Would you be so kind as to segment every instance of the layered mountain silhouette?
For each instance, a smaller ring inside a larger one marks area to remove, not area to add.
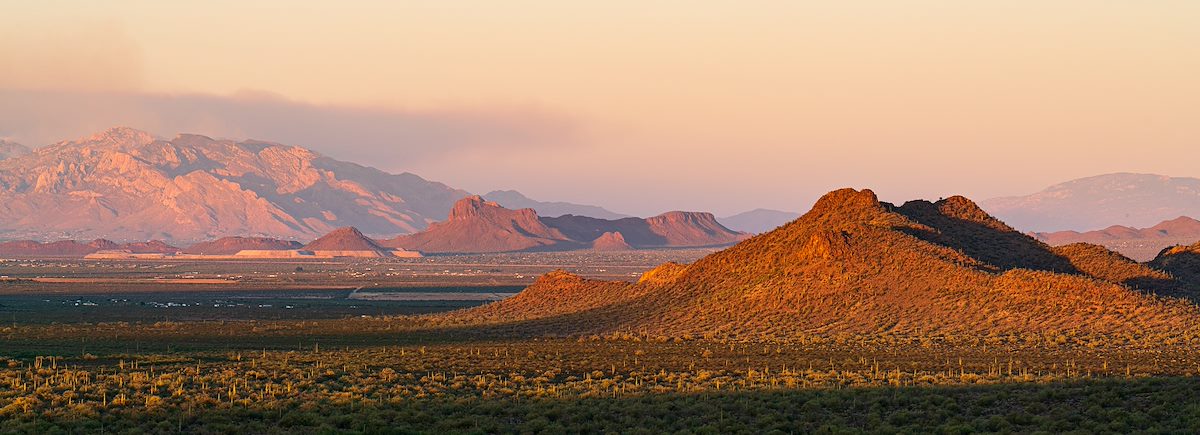
[[[1047,232],[1071,230],[1087,231],[1105,228],[1114,225],[1142,228],[1181,216],[1200,216],[1200,179],[1147,174],[1117,173],[1072,180],[1052,186],[1032,195],[991,199],[982,202],[982,208],[1022,231]]]
[[[299,249],[303,247],[300,242],[263,237],[250,237],[233,236],[221,238],[216,240],[197,243],[183,250],[184,254],[201,255],[232,255],[245,250],[288,250]]]
[[[71,240],[67,240],[44,243],[28,240],[0,242],[0,256],[17,257],[81,257],[101,251],[126,251],[136,254],[172,254],[181,250],[162,241],[137,242],[120,244],[106,239],[97,239],[87,243]]]
[[[1149,228],[1134,228],[1126,226],[1116,225],[1099,230],[1085,232],[1069,231],[1034,233],[1035,237],[1051,245],[1062,245],[1080,242],[1099,244],[1141,261],[1149,261],[1165,248],[1180,244],[1189,244],[1200,240],[1200,221],[1186,216],[1162,222]]]
[[[780,337],[819,333],[1003,333],[1175,331],[1195,327],[1200,316],[1194,304],[1155,295],[1175,286],[1170,277],[1092,244],[1056,249],[1008,227],[965,198],[955,197],[936,202],[914,201],[898,207],[879,201],[872,191],[845,189],[826,194],[809,212],[793,222],[686,265],[668,263],[644,274],[637,283],[590,280],[564,272],[552,272],[512,298],[484,306],[434,317],[432,321],[448,325],[488,325],[530,331],[582,334],[633,331],[666,335],[718,335]]]
[[[267,236],[283,238],[311,238],[343,226],[355,226],[371,234],[392,234],[418,231],[445,217],[453,202],[468,193],[406,173],[395,174],[332,159],[302,148],[258,141],[235,142],[185,134],[166,141],[131,128],[114,128],[91,136],[40,148],[29,154],[0,161],[0,229],[11,238],[115,237],[126,239],[206,240],[226,236]]]
[[[621,249],[623,245],[634,248],[719,246],[733,243],[745,238],[745,234],[732,231],[720,225],[711,214],[695,212],[670,212],[648,218],[626,218],[611,220],[580,216],[541,217],[532,209],[511,210],[477,196],[470,196],[456,203],[446,221],[433,224],[426,230],[415,234],[404,235],[381,242],[386,246],[430,253],[471,253],[584,249],[597,246],[594,242],[599,241],[599,249]]]
[[[757,209],[725,217],[719,218],[718,221],[725,226],[734,230],[754,234],[758,234],[772,230],[789,222],[799,217],[800,213],[766,209]]]
[[[506,208],[513,209],[531,208],[540,216],[551,217],[560,216],[568,214],[606,219],[616,219],[623,218],[628,216],[613,212],[598,206],[578,204],[567,202],[553,202],[533,200],[514,190],[498,190],[482,195],[483,199],[497,203]]]

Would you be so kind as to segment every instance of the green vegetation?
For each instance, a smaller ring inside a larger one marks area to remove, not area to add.
[[[270,331],[264,322],[226,322],[227,333],[200,350],[186,334],[165,333],[157,344],[175,348],[139,353],[116,352],[125,339],[90,344],[94,350],[55,356],[11,356],[30,352],[29,344],[9,335],[0,344],[9,358],[0,361],[0,432],[56,433],[114,431],[229,433],[264,432],[618,432],[691,430],[696,432],[923,431],[1141,430],[1194,431],[1200,423],[1200,408],[1189,400],[1200,383],[1200,361],[1193,341],[1147,347],[1148,343],[1086,336],[1042,336],[981,338],[868,336],[811,337],[801,342],[769,344],[728,340],[673,339],[628,333],[565,339],[473,339],[461,334],[393,334],[393,344],[383,344],[387,338],[315,342],[299,333],[252,341],[250,327]],[[62,334],[41,345],[63,349],[82,340]],[[207,331],[222,323],[175,324],[180,330]],[[62,325],[22,326],[45,334],[65,332]],[[148,333],[155,325],[125,325],[134,334]],[[297,343],[253,350],[269,341]],[[317,328],[345,321],[310,321]]]

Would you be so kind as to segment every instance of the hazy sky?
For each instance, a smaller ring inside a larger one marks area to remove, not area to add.
[[[624,213],[650,214],[669,209],[701,209],[727,214],[758,207],[804,211],[818,195],[837,186],[872,187],[887,201],[965,194],[976,198],[1027,193],[1066,179],[1120,170],[1200,177],[1200,1],[618,1],[203,1],[0,1],[0,134],[34,145],[80,136],[113,124],[133,125],[168,137],[179,131],[286,142],[391,171],[408,171],[475,192],[513,187],[535,198],[593,203]]]

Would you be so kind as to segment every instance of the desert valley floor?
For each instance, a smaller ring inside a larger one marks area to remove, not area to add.
[[[531,335],[480,328],[428,327],[395,316],[461,309],[513,294],[547,271],[562,269],[588,277],[631,281],[665,260],[688,264],[712,250],[618,253],[551,253],[429,257],[421,259],[280,262],[90,261],[75,259],[19,259],[0,262],[0,355],[8,362],[0,367],[0,430],[49,433],[142,432],[162,433],[329,432],[619,433],[681,431],[703,433],[886,432],[935,427],[947,432],[1083,429],[1087,431],[1194,430],[1200,422],[1200,410],[1190,404],[1200,370],[1198,341],[1161,342],[1150,336],[1107,337],[1068,333],[988,336],[814,335],[782,342],[729,337],[657,336],[637,331],[575,336]]]

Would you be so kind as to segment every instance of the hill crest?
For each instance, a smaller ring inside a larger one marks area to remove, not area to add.
[[[976,212],[978,207],[964,198],[909,203],[899,208],[881,201],[869,190],[842,189],[823,196],[810,212],[795,221],[684,266],[667,264],[649,272],[637,283],[595,281],[559,273],[544,277],[514,298],[477,308],[434,318],[448,324],[497,324],[525,331],[586,334],[633,330],[673,336],[709,334],[782,338],[806,334],[866,333],[938,334],[1040,333],[1050,331],[1085,331],[1102,333],[1193,328],[1199,318],[1195,305],[1151,295],[1152,290],[1130,288],[1137,283],[1111,281],[1141,274],[1155,274],[1118,255],[1083,255],[1077,252],[1053,252],[1050,247]],[[1001,248],[1020,248],[1017,253],[986,252],[977,242],[1000,243]],[[1133,272],[1109,275],[1096,271],[1115,270],[1121,264]],[[1087,267],[1076,267],[1071,260],[1087,261]],[[1041,251],[1030,260],[1019,257]],[[1079,250],[1096,254],[1096,247]]]

